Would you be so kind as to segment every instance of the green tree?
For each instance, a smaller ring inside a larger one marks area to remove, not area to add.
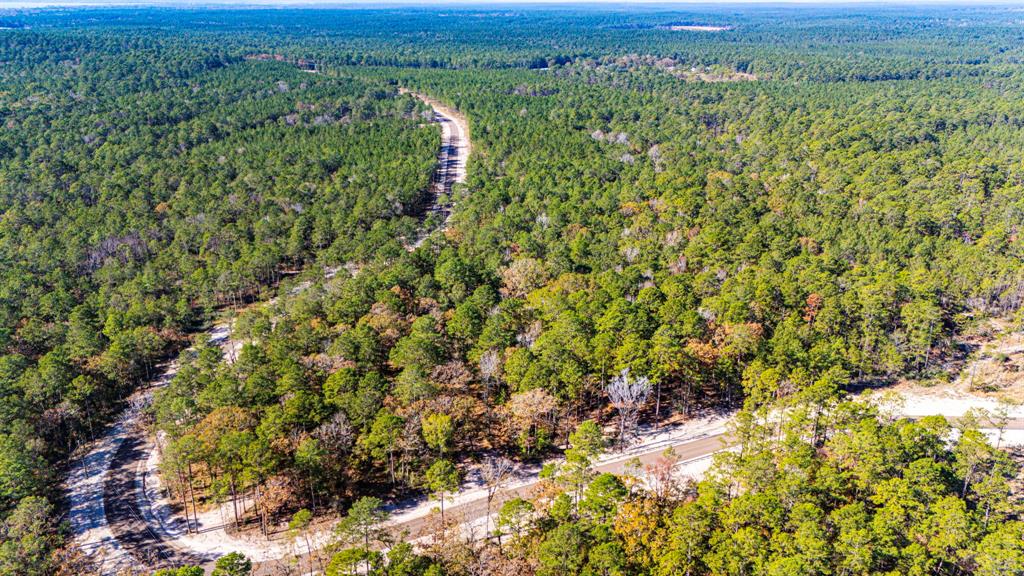
[[[530,527],[535,510],[534,505],[530,502],[519,497],[515,497],[503,503],[498,514],[497,523],[496,521],[500,541],[501,536],[506,534],[517,538],[523,535]]]
[[[435,413],[427,416],[422,420],[421,424],[422,436],[429,447],[437,451],[440,457],[443,458],[446,451],[450,445],[453,437],[454,427],[451,417],[449,415],[441,413]]]
[[[237,552],[232,552],[217,559],[214,569],[210,576],[249,576],[252,571],[252,563],[247,557]]]
[[[297,468],[306,475],[310,498],[314,511],[316,507],[316,487],[318,479],[322,477],[326,462],[330,456],[323,448],[319,440],[315,438],[306,438],[297,447],[295,453],[295,461]]]
[[[35,450],[39,442],[26,436],[28,431],[20,427],[15,434],[0,434],[0,510],[10,509],[22,498],[40,491],[45,484],[47,467],[44,458]]]
[[[199,566],[183,566],[176,568],[168,568],[155,571],[152,576],[205,576],[205,570]]]
[[[359,543],[364,550],[371,550],[371,544],[386,541],[386,533],[382,527],[387,520],[389,515],[382,507],[382,502],[377,498],[365,496],[355,501],[335,528],[335,532],[343,542],[350,544]],[[366,556],[364,568],[368,575],[370,572],[370,562],[371,558]]]
[[[537,557],[540,567],[537,573],[543,576],[572,576],[580,573],[586,562],[588,545],[585,533],[574,523],[560,525],[546,535],[538,550]]]
[[[1024,572],[1024,523],[1017,521],[1002,524],[978,542],[974,554],[974,560],[977,565],[975,572],[976,576],[1002,576],[1012,574],[1018,574]]]
[[[585,491],[579,506],[581,513],[588,515],[597,523],[603,524],[609,522],[616,514],[620,505],[625,499],[628,492],[621,479],[612,474],[605,473],[599,475],[590,482]]]
[[[301,537],[304,541],[307,555],[318,563],[320,570],[324,570],[324,566],[319,554],[314,547],[311,538],[311,527],[313,516],[310,510],[306,509],[301,509],[293,515],[288,524],[288,529],[290,537],[295,540]]]
[[[628,569],[626,555],[621,545],[616,542],[606,542],[596,546],[589,551],[587,567],[589,571],[596,575],[603,576],[623,576],[628,573]]]
[[[425,474],[425,485],[438,499],[440,503],[441,520],[443,526],[445,521],[444,512],[444,505],[446,495],[458,489],[460,480],[458,471],[452,462],[444,459],[441,459],[434,462],[428,469]]]
[[[592,467],[593,461],[600,453],[604,445],[604,438],[599,426],[590,419],[581,423],[569,437],[571,447],[565,451],[565,461],[559,467],[557,477],[558,481],[571,489],[573,506],[578,506],[579,500],[584,487],[590,482],[593,476]]]
[[[27,496],[20,501],[17,506],[0,524],[0,574],[14,576],[47,576],[53,573],[54,567],[51,554],[61,542],[56,533],[56,527],[52,518],[53,508],[45,498],[34,496]]]
[[[359,442],[360,446],[367,450],[372,458],[377,461],[386,461],[392,485],[396,482],[395,465],[395,454],[404,423],[404,420],[389,410],[385,408],[378,412],[370,428],[369,432],[360,437]]]
[[[367,566],[374,568],[380,565],[383,556],[378,552],[359,547],[342,550],[334,554],[326,569],[325,573],[328,576],[340,576],[361,573],[361,567],[365,571]],[[371,571],[362,573],[371,574],[376,573]]]

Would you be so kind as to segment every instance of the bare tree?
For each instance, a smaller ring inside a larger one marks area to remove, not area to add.
[[[535,388],[524,392],[513,394],[507,402],[503,405],[502,410],[507,416],[508,427],[507,432],[509,438],[519,438],[525,451],[528,456],[535,446],[538,433],[542,428],[552,428],[554,423],[553,417],[558,407],[557,400],[542,388]]]
[[[669,502],[679,494],[679,486],[674,473],[676,467],[681,459],[670,446],[655,461],[645,467],[651,490],[660,501]]]
[[[356,437],[348,420],[343,412],[338,412],[330,419],[323,423],[313,431],[312,436],[321,442],[322,446],[335,457],[349,451],[353,445]]]
[[[484,462],[480,472],[487,491],[486,505],[487,504],[485,527],[485,534],[489,534],[490,530],[489,526],[493,501],[497,494],[510,479],[515,475],[517,467],[515,463],[511,460],[502,456],[490,456]]]
[[[541,334],[543,330],[543,325],[539,320],[533,322],[529,325],[520,333],[516,337],[517,343],[527,348],[532,348],[534,344]]]
[[[619,440],[620,446],[624,446],[628,436],[632,435],[636,425],[640,409],[649,397],[652,387],[649,379],[643,376],[631,378],[629,368],[624,368],[621,373],[610,381],[606,388],[606,392],[612,405],[618,411],[619,425]]]
[[[501,361],[499,353],[495,350],[489,350],[480,356],[479,365],[480,371],[485,387],[485,401],[490,406],[489,400],[492,387],[496,382],[500,371]]]

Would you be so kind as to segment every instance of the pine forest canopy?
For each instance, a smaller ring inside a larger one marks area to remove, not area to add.
[[[62,463],[123,410],[127,396],[183,350],[181,370],[151,406],[152,426],[166,436],[168,465],[193,464],[202,498],[274,484],[281,518],[305,508],[346,510],[362,496],[396,497],[455,490],[459,466],[493,451],[526,463],[558,453],[578,426],[592,419],[620,427],[704,408],[739,408],[744,450],[719,458],[715,475],[683,494],[640,492],[618,479],[563,470],[548,479],[561,491],[544,511],[525,501],[499,514],[511,545],[496,552],[509,574],[1009,574],[1024,564],[1019,504],[1009,487],[1018,465],[962,423],[894,421],[843,396],[848,389],[907,378],[945,380],[958,336],[997,316],[1020,324],[1024,279],[1024,33],[1019,12],[1004,7],[502,7],[490,8],[209,9],[111,8],[0,10],[0,514],[0,574],[53,574],[64,560],[60,523]],[[441,134],[423,103],[404,89],[431,96],[467,116],[474,152],[449,226],[412,251],[406,242],[433,221],[426,213]],[[399,561],[371,555],[337,556],[327,573],[345,574],[347,562],[380,573],[471,573],[464,558],[407,552],[407,572],[384,572]],[[225,309],[239,312],[232,336],[244,344],[232,363],[198,333]],[[791,408],[781,424],[766,416],[779,402]]]

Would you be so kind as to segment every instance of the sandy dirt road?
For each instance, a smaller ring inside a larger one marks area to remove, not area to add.
[[[213,511],[200,515],[201,534],[189,536],[169,531],[151,523],[140,522],[129,513],[115,512],[119,504],[108,497],[105,502],[113,529],[101,518],[98,527],[107,538],[104,542],[120,553],[121,561],[143,558],[154,567],[165,563],[188,562],[209,565],[216,556],[232,551],[242,551],[256,561],[256,574],[262,576],[281,574],[284,565],[280,556],[295,555],[299,573],[318,573],[318,564],[306,554],[280,537],[270,541],[250,538],[240,539],[227,533],[223,512],[218,517]],[[729,415],[721,414],[710,418],[656,431],[646,430],[637,443],[625,451],[605,454],[594,468],[599,472],[624,473],[634,460],[644,466],[657,462],[667,448],[672,448],[681,466],[697,476],[704,471],[711,455],[728,447],[730,441],[724,429]],[[390,527],[393,532],[406,534],[415,539],[426,536],[436,523],[435,502],[421,500],[393,505]],[[466,524],[477,522],[486,517],[488,509],[485,490],[467,483],[446,507],[446,514]],[[493,514],[505,500],[516,497],[528,497],[537,489],[539,468],[526,469],[491,501],[490,510]],[[129,468],[115,466],[105,481],[120,494],[131,494],[125,483],[118,489],[116,482],[128,482],[131,477],[118,479],[120,472]],[[137,443],[144,440],[127,433],[121,440],[119,452],[140,452]],[[936,413],[944,413],[954,419],[962,414],[971,403],[958,403],[954,406],[936,406]],[[1024,430],[1024,413],[1014,415],[1005,423],[1008,430]],[[136,510],[144,511],[148,503],[139,499],[136,489],[133,503]],[[313,538],[318,545],[329,540],[329,533],[320,533]],[[924,416],[913,412],[906,411],[910,417]],[[145,520],[149,514],[140,513]]]
[[[153,446],[137,424],[154,391],[167,384],[177,371],[176,363],[168,364],[159,380],[130,398],[129,407],[101,438],[86,448],[73,462],[67,483],[71,528],[78,546],[102,566],[104,574],[115,574],[120,568],[143,565],[151,568],[188,563],[209,565],[217,556],[239,550],[258,563],[257,575],[282,574],[282,556],[298,553],[299,574],[316,570],[318,565],[280,536],[269,541],[256,537],[238,537],[228,533],[225,507],[199,513],[199,534],[189,534],[181,528],[184,523],[161,497],[155,467]],[[656,462],[667,448],[672,447],[682,466],[699,472],[710,456],[728,446],[724,417],[657,431],[646,431],[637,444],[625,452],[608,454],[595,466],[598,472],[622,473],[633,458],[645,465]],[[434,108],[434,120],[442,127],[442,147],[432,187],[434,202],[431,209],[443,213],[446,227],[452,206],[438,203],[436,199],[449,196],[455,184],[466,182],[466,163],[471,149],[467,122],[460,114],[423,95],[412,94]],[[391,529],[416,537],[424,534],[432,526],[434,502],[420,500],[392,505]],[[480,486],[466,485],[446,508],[446,514],[469,523],[485,518],[487,511],[486,493]],[[537,469],[527,469],[490,504],[492,513],[508,498],[529,496],[537,487]],[[911,403],[902,409],[906,415],[920,416],[933,413],[959,417],[970,403],[957,398],[948,405]],[[225,324],[211,329],[211,339],[221,344],[228,356],[235,350]],[[1024,413],[1019,413],[1007,424],[1010,429],[1024,429]],[[327,542],[330,533],[314,534],[314,543]],[[415,245],[419,244],[434,230],[425,232]]]
[[[69,507],[69,523],[76,546],[97,563],[102,573],[112,575],[126,568],[145,566],[154,568],[185,563],[204,563],[228,551],[240,550],[260,561],[285,554],[286,543],[246,542],[226,536],[222,510],[200,515],[199,522],[207,521],[196,535],[188,534],[170,512],[170,505],[161,497],[153,470],[154,445],[139,424],[154,392],[172,380],[178,369],[177,362],[169,362],[162,369],[161,376],[129,398],[127,408],[98,439],[83,447],[72,460],[65,486]],[[435,100],[420,94],[412,95],[434,108],[433,120],[442,126],[442,143],[431,185],[431,204],[427,210],[443,215],[442,231],[448,226],[452,205],[449,199],[454,186],[466,181],[466,167],[471,148],[468,124],[464,116]],[[237,353],[236,344],[229,340],[229,326],[220,324],[210,330],[211,341],[222,345],[227,356]],[[423,231],[410,250],[420,245],[435,229]]]
[[[438,156],[436,168],[432,178],[429,192],[431,197],[425,216],[436,214],[442,218],[442,223],[439,228],[425,228],[420,231],[416,239],[408,245],[408,250],[415,250],[434,232],[446,230],[449,226],[453,207],[452,193],[455,185],[465,183],[467,175],[467,166],[472,147],[469,135],[469,126],[466,117],[457,111],[427,96],[400,88],[402,94],[409,94],[430,106],[433,110],[432,120],[440,125],[442,133],[442,140]]]
[[[127,407],[117,420],[96,440],[80,449],[71,464],[65,488],[69,505],[68,518],[73,539],[81,551],[95,560],[103,574],[114,574],[123,569],[137,566],[141,559],[155,567],[198,559],[191,552],[170,546],[148,527],[136,503],[121,496],[134,493],[135,462],[145,454],[146,437],[140,425],[143,412],[152,400],[155,391],[167,385],[178,372],[177,360],[163,365],[161,375],[148,386],[137,391],[128,399]],[[209,330],[211,341],[222,345],[227,342],[229,330],[227,325],[219,324]]]

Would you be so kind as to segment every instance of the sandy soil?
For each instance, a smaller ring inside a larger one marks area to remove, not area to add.
[[[269,562],[287,555],[304,552],[305,544],[292,542],[283,536],[268,542],[252,530],[244,535],[231,534],[225,529],[231,524],[232,512],[229,503],[199,513],[199,533],[185,534],[183,520],[175,515],[160,493],[159,480],[154,473],[158,460],[153,450],[137,487],[140,509],[153,511],[146,517],[175,547],[207,555],[239,550],[257,562]],[[638,458],[648,464],[670,447],[676,449],[694,447],[676,467],[676,477],[699,479],[710,467],[713,454],[724,447],[719,439],[725,430],[730,414],[719,414],[689,421],[656,430],[649,427],[641,430],[635,442],[624,450],[607,452],[596,463],[597,470],[621,473],[630,461]],[[447,500],[445,506],[453,518],[466,519],[462,529],[469,536],[482,537],[488,524],[482,504],[487,494],[477,471],[470,468],[459,492]],[[998,406],[994,400],[976,397],[936,398],[907,395],[906,402],[893,408],[900,413],[917,416],[931,414],[960,416],[970,407],[993,409]],[[424,498],[389,505],[391,527],[396,531],[406,530],[416,538],[436,522],[438,500]],[[505,484],[491,511],[505,499],[519,495],[528,495],[536,482],[540,466],[521,468],[513,480]],[[331,542],[330,523],[311,533],[311,540],[315,548]],[[1001,435],[1001,445],[1024,443],[1024,431],[1012,430]],[[881,394],[870,393],[867,398],[881,399]],[[990,430],[989,435],[995,440],[997,433]]]
[[[72,462],[71,469],[65,486],[70,506],[69,515],[70,528],[75,537],[76,545],[87,555],[100,560],[113,571],[131,565],[132,560],[122,548],[107,524],[105,512],[103,493],[106,477],[115,453],[124,441],[137,416],[137,409],[129,408],[100,439],[85,447],[82,454]],[[136,397],[145,397],[149,395],[144,392]]]
[[[734,71],[723,74],[719,74],[707,72],[697,72],[686,70],[678,70],[672,72],[676,76],[691,82],[717,83],[726,82],[737,82],[758,81],[758,76],[751,74],[742,72]]]
[[[599,456],[595,462],[595,467],[600,468],[621,465],[636,457],[654,454],[660,454],[669,448],[697,439],[709,437],[723,433],[728,421],[728,415],[710,415],[656,430],[649,425],[640,429],[638,438],[624,450],[610,450]],[[446,500],[446,506],[457,506],[486,498],[486,487],[481,480],[477,469],[471,468],[465,473],[465,480],[456,496]],[[413,504],[407,503],[391,506],[392,520],[396,525],[427,516],[439,503],[435,500],[422,499]],[[542,465],[520,467],[517,476],[505,485],[504,490],[513,490],[535,484]],[[550,458],[542,464],[559,463],[562,458]]]
[[[1024,418],[1024,405],[1008,406],[999,397],[1024,398],[1024,334],[1002,330],[989,342],[982,346],[952,385],[931,388],[908,382],[881,392],[867,392],[865,397],[889,406],[895,414],[910,416],[940,414],[957,418],[973,407],[994,413],[1002,409],[1010,418]],[[105,575],[135,564],[107,525],[102,489],[115,452],[135,426],[144,407],[150,402],[154,391],[169,382],[177,370],[177,362],[171,362],[153,385],[132,395],[129,407],[103,437],[82,450],[72,465],[66,487],[71,505],[69,520],[76,541],[83,551],[102,562]],[[233,517],[231,502],[200,511],[197,532],[187,533],[184,522],[164,496],[158,474],[159,452],[148,446],[145,458],[139,462],[134,498],[147,525],[175,549],[212,556],[238,550],[256,562],[268,562],[304,550],[305,543],[298,545],[282,535],[268,541],[253,530],[240,534],[227,532]],[[679,477],[700,478],[709,468],[714,453],[722,449],[721,442],[711,442],[723,434],[730,415],[724,414],[693,420],[660,429],[642,428],[637,440],[625,450],[608,452],[597,461],[599,471],[622,471],[632,459],[652,460],[670,447],[691,447],[690,456],[679,463],[675,471]],[[471,151],[468,123],[463,115],[422,94],[412,94],[435,109],[435,118],[442,130],[441,176],[435,181],[436,194],[450,194],[452,185],[466,181],[466,162]],[[470,468],[458,493],[446,502],[446,508],[465,517],[464,530],[471,534],[483,533],[487,515],[479,508],[487,493],[477,470]],[[422,528],[440,504],[434,499],[422,499],[390,504],[391,524],[396,530]],[[502,491],[502,498],[527,493],[536,482],[540,466],[523,467]],[[231,339],[229,324],[219,324],[210,331],[211,340],[221,346],[229,362],[236,357],[242,343]],[[1002,445],[1024,444],[1024,430],[1009,430],[998,437]],[[325,546],[332,538],[329,525],[311,533],[313,547]],[[718,27],[688,26],[677,29],[717,31]],[[299,284],[292,292],[300,292],[309,284]],[[995,440],[997,433],[989,429],[990,436]]]
[[[902,398],[902,412],[907,415],[917,416],[931,414],[941,414],[949,416],[961,416],[969,409],[973,408],[994,413],[1004,409],[1011,418],[1024,418],[1024,333],[1005,320],[995,320],[987,323],[977,333],[963,337],[960,344],[972,350],[969,357],[959,366],[957,375],[948,383],[931,381],[905,380],[882,391],[867,394],[877,396],[884,394],[897,395]]]
[[[65,487],[69,503],[69,517],[70,529],[76,544],[84,553],[95,560],[104,574],[114,574],[123,569],[135,565],[135,561],[119,543],[107,522],[104,500],[104,488],[116,453],[125,440],[134,432],[142,414],[151,401],[155,391],[167,385],[178,372],[178,361],[171,361],[165,365],[161,374],[149,387],[138,390],[128,400],[128,407],[100,438],[80,449],[76,458],[72,461]],[[227,324],[218,324],[209,331],[211,341],[223,345],[227,342],[228,328]]]
[[[976,347],[970,360],[955,382],[957,388],[988,396],[1024,399],[1024,333],[1008,321],[994,321],[986,325],[982,335],[969,343]]]
[[[234,519],[231,502],[200,511],[197,532],[186,533],[184,521],[163,495],[157,470],[159,454],[149,445],[146,458],[139,462],[134,499],[147,525],[173,549],[209,557],[236,550],[267,566],[280,558],[305,551],[305,542],[298,543],[281,534],[267,540],[253,530],[238,534],[227,530]],[[71,507],[70,522],[78,544],[88,554],[103,561],[105,574],[134,563],[106,524],[102,487],[114,453],[129,433],[155,390],[167,383],[177,371],[177,363],[169,363],[159,381],[132,397],[129,408],[105,436],[93,444],[74,462],[68,484]],[[978,374],[989,374],[983,369],[1004,354],[1014,355],[1020,343],[1020,334],[1002,334],[967,364],[958,380],[947,386],[926,387],[909,382],[881,391],[867,391],[861,397],[882,404],[895,415],[918,416],[937,414],[958,418],[972,408],[994,413],[1001,411],[1018,422],[1003,433],[988,428],[989,437],[1004,446],[1024,445],[1024,430],[1020,430],[1024,414],[1024,404],[1009,405],[995,394],[978,393]],[[634,458],[649,464],[668,448],[682,449],[685,456],[675,469],[677,477],[699,479],[711,465],[713,454],[724,447],[720,440],[731,414],[719,414],[659,428],[643,427],[634,442],[624,450],[610,451],[599,458],[596,469],[621,473]],[[457,518],[464,518],[466,534],[482,536],[488,523],[483,503],[487,494],[478,470],[469,468],[458,494],[446,500],[445,507]],[[435,522],[439,501],[423,498],[389,505],[392,529],[413,534],[422,534]],[[540,465],[520,468],[512,480],[505,485],[494,506],[510,496],[528,495],[537,481]],[[221,346],[230,362],[241,344],[230,337],[229,324],[219,324],[210,331],[211,340]],[[312,546],[323,547],[331,540],[330,521],[310,534]],[[251,501],[239,505],[251,507]]]
[[[472,150],[468,122],[464,115],[432,98],[402,88],[399,92],[411,95],[429,105],[434,111],[433,121],[440,124],[442,132],[442,142],[438,157],[438,166],[431,184],[431,194],[434,202],[428,207],[427,212],[441,213],[444,217],[444,223],[436,230],[422,230],[417,239],[407,246],[410,251],[420,247],[432,233],[438,231],[445,232],[449,227],[455,200],[451,197],[455,185],[465,183],[467,175],[467,163]],[[446,203],[438,202],[442,198],[448,198]]]
[[[452,134],[458,141],[457,146],[458,152],[456,156],[462,160],[459,168],[454,169],[454,181],[458,183],[464,183],[466,178],[466,162],[472,150],[468,120],[463,114],[426,95],[401,89],[400,92],[410,94],[433,108],[437,115],[451,123]]]
[[[732,30],[731,26],[701,25],[672,25],[667,28],[672,31],[687,31],[710,32],[719,32]]]
[[[170,362],[152,386],[139,391],[130,398],[129,407],[100,439],[83,448],[72,464],[66,486],[70,507],[69,518],[74,539],[82,551],[97,561],[105,575],[138,564],[110,529],[104,505],[104,489],[115,454],[128,436],[134,432],[144,408],[151,402],[154,391],[166,385],[178,371],[177,362]],[[268,541],[257,534],[229,535],[225,529],[231,522],[233,511],[230,502],[199,513],[197,532],[187,533],[184,520],[174,514],[172,506],[163,495],[158,473],[159,454],[150,443],[143,447],[143,457],[139,462],[134,498],[136,507],[146,524],[171,547],[192,553],[215,555],[238,550],[258,562],[281,557],[294,552],[295,544],[284,538]],[[435,119],[442,127],[441,177],[436,184],[436,194],[450,194],[453,184],[466,182],[466,161],[471,151],[468,124],[464,116],[430,98],[415,94],[420,99],[435,108]],[[210,330],[210,341],[221,346],[227,361],[234,361],[244,343],[230,338],[230,324],[221,322]],[[331,533],[325,530],[313,535],[314,546],[325,545]],[[406,511],[407,518],[417,518],[428,513],[432,508],[424,506],[420,511]],[[309,285],[305,282],[293,288],[292,293],[299,293]],[[336,273],[337,269],[328,270],[328,278]]]
[[[279,535],[272,539],[265,539],[256,529],[240,533],[228,534],[227,529],[233,525],[234,514],[232,502],[227,502],[199,511],[198,517],[189,518],[194,531],[187,532],[184,518],[176,513],[171,501],[165,496],[158,471],[160,458],[157,450],[149,450],[149,456],[140,468],[135,497],[148,523],[155,532],[178,548],[202,555],[215,557],[231,551],[241,552],[255,562],[264,562],[289,555],[295,552],[295,542],[285,536]],[[329,531],[315,535],[316,546],[323,546],[329,542]],[[253,504],[251,499],[240,499],[238,505],[240,514],[246,509],[252,510]]]
[[[255,562],[268,562],[306,549],[304,541],[296,551],[296,544],[281,535],[269,541],[254,530],[239,534],[227,530],[232,523],[233,513],[231,503],[225,503],[200,512],[198,518],[199,531],[186,534],[184,519],[173,512],[171,504],[162,495],[156,470],[160,460],[156,451],[152,451],[136,488],[139,508],[153,511],[145,516],[153,528],[179,548],[194,553],[207,555],[239,550]],[[728,415],[711,415],[655,430],[652,426],[643,428],[635,442],[624,450],[607,452],[597,459],[596,467],[604,471],[621,471],[630,459],[659,455],[669,447],[719,435],[725,430]],[[421,533],[440,507],[437,499],[420,498],[391,504],[386,507],[391,514],[389,524],[396,533],[405,530],[414,535]],[[479,506],[486,498],[487,491],[476,468],[470,468],[458,493],[445,501],[445,507],[454,514],[463,514],[469,522],[483,522]],[[520,468],[514,478],[503,486],[501,493],[495,500],[495,508],[506,498],[529,491],[536,482],[541,465]],[[314,548],[320,548],[330,543],[332,538],[332,525],[328,524],[310,532]],[[710,458],[701,457],[704,463],[694,462],[695,467],[686,469],[693,473],[710,464]],[[544,463],[560,461],[555,457]]]

